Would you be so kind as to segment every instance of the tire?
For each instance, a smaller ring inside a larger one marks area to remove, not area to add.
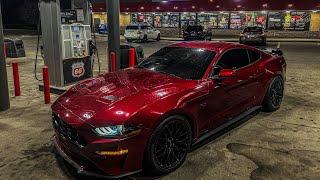
[[[146,34],[142,40],[142,42],[146,43],[148,40],[148,38]]]
[[[279,109],[281,105],[283,99],[284,93],[284,83],[283,79],[279,76],[273,78],[270,84],[266,94],[263,101],[262,106],[262,111],[267,112],[273,112]]]
[[[187,120],[180,116],[171,116],[163,121],[156,129],[151,136],[148,145],[146,149],[145,158],[145,168],[151,172],[158,175],[170,173],[180,167],[184,162],[191,145],[192,133],[191,126]]]
[[[161,35],[159,33],[156,39],[156,41],[160,41],[161,39]]]
[[[262,45],[263,46],[267,46],[266,38],[265,40],[264,38]]]

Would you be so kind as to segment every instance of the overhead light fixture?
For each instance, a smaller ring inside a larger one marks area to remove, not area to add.
[[[292,4],[288,4],[288,7],[291,8],[295,5]]]
[[[159,10],[160,8],[161,7],[157,6],[156,9]]]
[[[144,7],[143,6],[139,9],[144,10]]]
[[[195,6],[192,6],[192,9],[195,9]]]
[[[169,1],[160,1],[163,3],[167,3]]]

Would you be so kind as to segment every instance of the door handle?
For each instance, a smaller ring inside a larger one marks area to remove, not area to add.
[[[206,107],[207,105],[207,103],[201,103],[200,106],[202,108]]]

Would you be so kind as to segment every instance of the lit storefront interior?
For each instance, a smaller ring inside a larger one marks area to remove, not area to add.
[[[320,3],[312,3],[311,1],[304,4],[300,2],[295,4],[285,1],[276,6],[271,4],[257,2],[257,7],[245,6],[245,0],[240,1],[241,3],[230,5],[230,3],[218,3],[222,1],[204,0],[200,0],[195,6],[196,1],[173,2],[167,1],[156,2],[154,0],[150,2],[140,1],[136,3],[125,1],[121,3],[120,25],[125,26],[131,23],[146,22],[158,28],[183,28],[190,24],[201,24],[207,28],[218,29],[230,29],[239,30],[249,26],[260,26],[268,30],[283,30],[306,31],[319,31],[320,25]],[[94,20],[96,25],[106,23],[105,3],[94,3]],[[208,8],[202,8],[207,5],[209,5]],[[224,2],[231,2],[228,0]]]

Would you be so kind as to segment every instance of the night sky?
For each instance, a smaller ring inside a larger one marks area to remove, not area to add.
[[[4,27],[5,28],[10,29],[8,28],[16,29],[14,28],[21,29],[35,29],[37,26],[39,14],[38,7],[38,0],[1,0],[2,12]],[[61,6],[66,7],[68,7],[68,3],[70,3],[70,0],[61,0]]]

